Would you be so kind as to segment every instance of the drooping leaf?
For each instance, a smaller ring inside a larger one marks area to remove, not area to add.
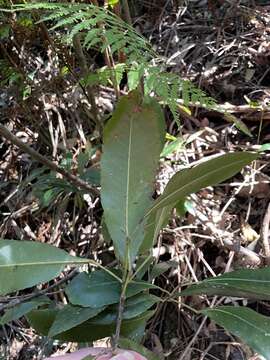
[[[49,331],[48,336],[51,337],[75,327],[75,326],[79,325],[89,319],[94,317],[104,310],[106,308],[104,307],[95,308],[74,306],[70,304],[68,304],[58,311],[56,315],[55,319]]]
[[[106,223],[114,244],[116,253],[122,263],[128,262],[130,266],[142,242],[144,234],[140,225],[145,212],[151,206],[154,181],[160,153],[162,149],[165,134],[164,127],[164,121],[161,109],[156,100],[150,98],[142,99],[139,91],[134,91],[120,100],[112,117],[106,126],[104,132],[104,145],[101,166],[101,197]]]
[[[87,307],[97,308],[107,305],[118,303],[121,293],[121,283],[115,278],[108,273],[102,270],[98,270],[89,274],[85,273],[81,273],[73,279],[66,289],[67,296],[72,304]],[[154,288],[156,286],[147,282],[141,281],[133,281],[128,285],[126,294],[127,298],[137,294],[146,289]]]
[[[270,335],[270,318],[262,315],[248,308],[244,307],[223,306],[215,308],[203,310],[202,313],[208,316],[218,324],[224,327],[228,331],[229,331],[246,343],[254,350],[265,357],[265,359],[270,359],[270,343],[269,339]]]
[[[190,286],[181,293],[182,296],[196,294],[217,295],[228,296],[241,297],[264,300],[270,300],[270,266],[265,268],[257,269],[244,269],[226,273],[220,276],[211,278]]]
[[[33,286],[42,282],[48,281],[59,275],[67,264],[79,264],[86,263],[87,260],[71,256],[64,251],[50,245],[36,242],[28,241],[4,240],[0,240],[0,295],[5,295],[11,292]]]
[[[60,334],[55,335],[53,338],[65,341],[82,342],[88,342],[97,340],[105,337],[112,336],[115,332],[116,323],[114,322],[105,324],[99,324],[102,320],[98,314],[99,317],[88,320],[81,324],[71,329]],[[48,336],[49,331],[55,319],[58,310],[48,309],[46,310],[34,310],[27,314],[27,318],[31,326],[40,334],[44,336]],[[123,321],[121,328],[121,336],[126,336],[138,342],[143,335],[146,322],[153,314],[153,311],[148,311],[137,317]]]
[[[241,170],[245,166],[257,158],[258,154],[247,152],[237,152],[233,153],[229,153],[204,162],[192,168],[180,171],[174,175],[167,185],[162,195],[156,200],[151,208],[147,213],[146,216],[148,216],[159,209],[165,206],[169,206],[173,207],[178,201],[193,193],[197,192],[203,188],[217,184],[231,177]]]
[[[146,348],[138,343],[130,339],[121,337],[119,340],[119,346],[124,349],[131,350],[135,351],[142,355],[148,360],[159,360],[159,358],[157,355],[150,351]]]
[[[0,325],[3,325],[14,320],[16,320],[27,314],[29,312],[37,308],[42,305],[49,304],[50,302],[49,298],[45,297],[46,296],[42,296],[37,298],[30,301],[19,304],[7,310],[4,315],[0,318]]]

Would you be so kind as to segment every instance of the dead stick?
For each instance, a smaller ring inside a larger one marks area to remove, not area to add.
[[[72,183],[78,187],[87,191],[91,193],[97,197],[99,195],[99,191],[93,187],[83,180],[73,175],[42,155],[20,140],[14,135],[4,126],[0,123],[0,134],[2,136],[13,144],[17,146],[26,153],[28,153],[32,158],[41,163],[50,169],[59,173],[63,175],[68,181]]]
[[[268,257],[268,261],[269,261],[270,253],[269,234],[270,213],[270,201],[269,203],[264,216],[262,225],[261,230],[261,239],[264,251],[264,254],[267,259]]]

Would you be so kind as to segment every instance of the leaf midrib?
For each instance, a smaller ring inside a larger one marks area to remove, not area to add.
[[[212,283],[219,284],[217,283],[230,282],[239,282],[237,281],[243,282],[247,282],[266,283],[270,283],[270,280],[261,280],[255,279],[237,278],[233,278],[219,279],[216,278],[212,279],[206,280],[204,284],[208,283],[208,284]],[[229,283],[228,285],[230,285]],[[199,284],[198,285],[199,287]]]
[[[0,268],[10,268],[14,267],[19,268],[17,267],[32,266],[38,266],[53,265],[57,265],[74,264],[83,263],[87,263],[89,262],[89,258],[88,260],[78,260],[56,261],[44,261],[34,262],[24,263],[6,264],[2,264],[1,263]]]
[[[130,181],[130,166],[131,162],[132,142],[132,135],[133,121],[133,117],[131,117],[129,124],[129,133],[128,156],[127,172],[126,185],[126,195],[125,214],[125,221],[126,237],[127,239],[130,238],[129,231],[129,222],[128,224],[129,216],[129,201]]]

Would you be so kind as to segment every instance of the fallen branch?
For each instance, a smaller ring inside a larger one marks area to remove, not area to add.
[[[266,106],[260,105],[260,107],[252,107],[249,105],[235,105],[228,103],[222,104],[218,104],[212,108],[208,108],[202,104],[198,102],[199,103],[194,103],[190,102],[187,106],[194,108],[194,107],[204,109],[207,113],[212,114],[221,114],[226,120],[226,114],[242,114],[241,118],[251,121],[270,120],[270,106]],[[179,105],[185,105],[183,100],[181,98],[177,101]]]
[[[262,225],[261,230],[261,239],[265,257],[266,257],[266,261],[268,262],[269,265],[270,250],[269,235],[270,214],[270,202],[268,205],[264,216]]]
[[[22,150],[26,153],[29,154],[32,158],[41,163],[50,169],[59,173],[64,177],[70,182],[79,188],[91,193],[96,196],[99,196],[99,191],[93,187],[83,180],[65,170],[55,163],[48,159],[20,140],[14,135],[4,126],[0,123],[0,134],[14,145],[18,146]]]
[[[41,296],[49,294],[50,291],[61,285],[74,277],[78,272],[78,268],[74,269],[68,274],[66,276],[59,280],[55,283],[43,289],[33,293],[29,295],[18,297],[17,298],[12,300],[6,304],[0,305],[0,312],[4,311],[2,310],[7,310],[19,305],[22,303],[26,302]]]

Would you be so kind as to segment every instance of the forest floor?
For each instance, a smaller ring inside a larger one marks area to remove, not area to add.
[[[225,183],[205,189],[190,197],[186,213],[181,215],[177,211],[161,234],[155,252],[158,261],[164,261],[165,270],[156,283],[169,291],[180,290],[183,280],[192,282],[242,267],[254,268],[263,265],[261,256],[267,252],[268,234],[270,215],[270,168],[269,163],[270,129],[270,5],[265,1],[178,1],[153,0],[143,2],[134,20],[134,27],[150,40],[158,53],[164,57],[164,67],[192,81],[217,101],[220,111],[212,111],[199,106],[192,107],[190,114],[181,111],[180,129],[167,110],[167,132],[179,139],[174,148],[161,158],[156,193],[161,192],[171,176],[185,165],[198,163],[202,158],[231,150],[257,150],[263,145],[265,151],[254,166],[248,166],[239,174]],[[80,255],[99,254],[106,263],[113,259],[112,253],[105,248],[101,227],[101,206],[98,198],[87,206],[77,207],[75,197],[62,196],[61,189],[53,195],[47,191],[55,185],[30,157],[2,138],[0,145],[0,237],[46,242]],[[93,150],[90,166],[98,170],[100,151],[96,134],[91,125],[87,126],[88,110],[80,100],[81,95],[72,88],[72,79],[54,76],[56,65],[52,49],[43,47],[44,33],[22,33],[18,26],[15,38],[18,47],[25,46],[20,65],[37,72],[39,79],[24,105],[16,99],[18,88],[6,85],[0,89],[0,102],[1,120],[23,141],[33,145],[42,155],[56,158],[58,146],[51,146],[49,154],[47,144],[58,140],[60,149],[66,139],[72,157],[64,160],[75,163],[81,147],[86,147],[90,138]],[[178,300],[178,304],[160,304],[155,315],[149,322],[144,344],[159,355],[160,359],[199,360],[232,360],[259,359],[244,345],[231,335],[211,322],[190,312],[183,306],[183,302],[196,309],[201,309],[211,303],[206,297],[193,296]],[[57,343],[37,335],[23,319],[0,328],[0,353],[3,359],[41,359],[45,355],[68,352],[74,345]],[[111,89],[103,87],[97,103],[105,115],[113,109],[115,99]],[[270,315],[270,303],[252,301],[247,305],[263,314]],[[213,298],[211,304],[219,303],[243,304],[243,299]],[[11,53],[12,43],[1,44],[1,54]],[[92,181],[99,182],[97,171],[90,174]],[[58,299],[62,294],[56,293]]]

